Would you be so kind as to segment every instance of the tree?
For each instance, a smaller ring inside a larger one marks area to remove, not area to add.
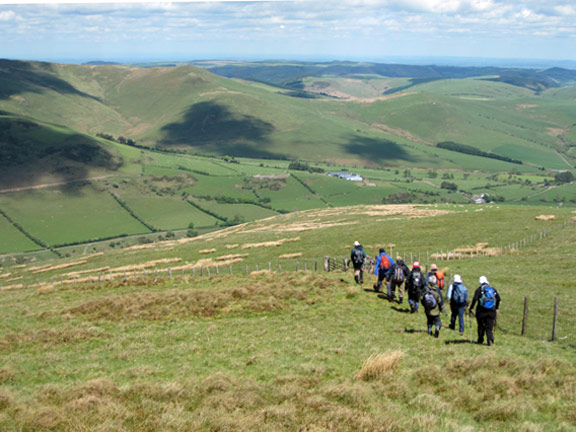
[[[560,184],[561,183],[569,183],[573,181],[574,181],[574,175],[569,171],[565,171],[563,172],[557,173],[555,176],[555,182]]]

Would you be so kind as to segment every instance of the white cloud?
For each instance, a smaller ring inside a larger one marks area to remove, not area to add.
[[[10,10],[6,10],[8,11],[0,11],[0,21],[9,21],[17,19],[17,15],[14,11]]]

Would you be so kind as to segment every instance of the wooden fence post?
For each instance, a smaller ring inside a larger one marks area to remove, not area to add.
[[[325,272],[329,272],[330,271],[329,264],[329,259],[331,259],[327,256],[325,256],[324,259],[324,270]]]
[[[521,336],[524,336],[526,333],[527,318],[528,312],[528,299],[526,296],[524,299],[524,308],[522,324]]]
[[[558,297],[555,297],[554,308],[553,326],[552,333],[552,341],[555,341],[556,339],[556,327],[557,323],[558,307]]]

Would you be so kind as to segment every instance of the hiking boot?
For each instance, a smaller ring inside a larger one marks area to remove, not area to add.
[[[398,302],[400,304],[404,303],[403,302],[403,297],[399,297]]]
[[[435,338],[438,338],[439,336],[440,330],[438,329],[436,329],[434,335]]]
[[[447,327],[451,330],[455,330],[455,326],[450,325]]]
[[[488,346],[492,346],[494,343],[494,341],[490,340],[488,340],[487,343]]]

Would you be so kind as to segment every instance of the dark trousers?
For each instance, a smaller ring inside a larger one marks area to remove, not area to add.
[[[354,272],[354,276],[356,283],[360,284],[363,283],[363,264],[353,264]]]
[[[378,276],[377,286],[377,290],[381,290],[382,284],[382,282],[386,280],[386,277],[387,275],[385,271],[379,271]]]
[[[478,330],[478,338],[477,342],[481,345],[484,341],[484,336],[486,336],[487,343],[490,345],[494,343],[494,326],[496,318],[496,314],[495,310],[491,310],[478,307],[476,311],[476,315]]]

